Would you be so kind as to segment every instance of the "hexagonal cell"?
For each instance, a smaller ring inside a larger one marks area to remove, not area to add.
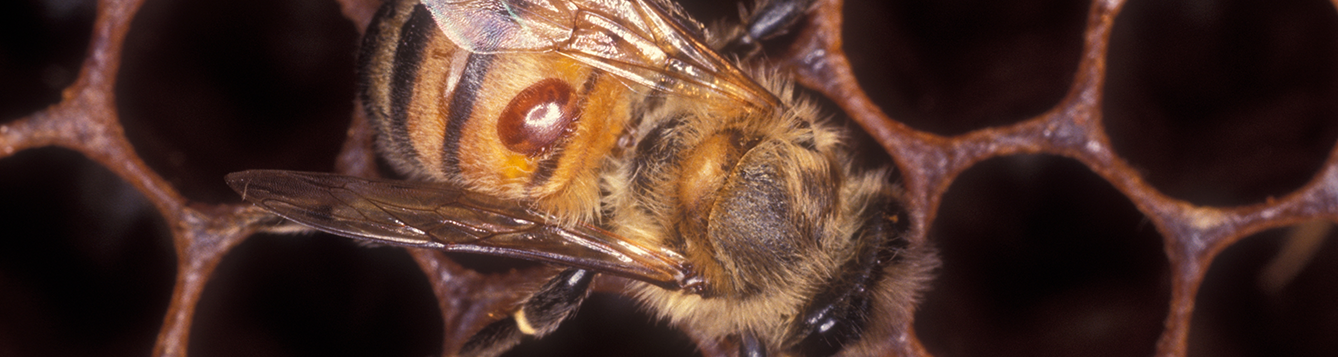
[[[231,250],[219,265],[205,290],[197,308],[188,349],[192,356],[241,355],[306,355],[415,356],[441,355],[443,324],[432,289],[414,261],[403,249],[390,247],[368,248],[350,239],[323,234],[296,236],[255,235]]]
[[[1292,192],[1316,174],[1338,140],[1338,77],[1338,13],[1330,2],[1318,0],[1284,2],[1232,0],[1210,2],[1188,1],[1131,1],[1120,14],[1112,33],[1104,109],[1105,125],[1115,150],[1143,172],[1150,183],[1170,196],[1204,205],[1235,205],[1256,203]]]
[[[947,192],[929,237],[939,249],[943,263],[916,316],[916,332],[928,350],[936,356],[1145,356],[1153,353],[1169,303],[1168,265],[1160,236],[1124,196],[1081,164],[1067,159],[1045,156],[1018,156],[985,161],[965,171]]]
[[[1327,233],[1309,237],[1299,237],[1292,228],[1270,230],[1245,238],[1221,252],[1209,268],[1196,300],[1189,340],[1189,356],[1332,356],[1338,354],[1338,345],[1332,337],[1338,334],[1338,311],[1333,305],[1338,299],[1338,264],[1338,238],[1331,223],[1324,223]]]
[[[223,182],[223,176],[231,172],[257,168],[330,171],[354,110],[354,60],[358,40],[355,26],[341,15],[337,3],[325,1],[244,1],[210,2],[171,0],[147,1],[130,28],[116,90],[117,104],[126,132],[139,155],[190,199],[211,202],[240,200]]]
[[[5,226],[4,245],[0,250],[0,317],[0,353],[18,356],[142,356],[151,352],[173,289],[176,262],[169,230],[153,206],[131,186],[104,168],[69,150],[47,148],[24,151],[0,161],[0,225]]]
[[[862,87],[888,115],[917,129],[943,135],[955,135],[986,127],[1012,124],[1043,113],[1059,102],[1068,90],[1079,61],[1088,4],[1080,1],[906,1],[853,0],[845,2],[844,47]]]
[[[96,4],[96,0],[12,0],[0,3],[0,122],[9,121],[32,113],[60,101],[62,90],[73,82],[77,76],[89,42]]]

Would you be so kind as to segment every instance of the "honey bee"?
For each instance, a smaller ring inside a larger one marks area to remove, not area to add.
[[[458,354],[489,357],[506,351],[527,336],[542,337],[577,310],[597,273],[633,279],[629,293],[651,312],[706,344],[737,349],[740,356],[877,355],[875,340],[905,337],[896,321],[908,319],[919,287],[936,262],[928,248],[905,240],[906,219],[899,192],[884,170],[855,170],[841,129],[821,120],[814,106],[794,95],[792,86],[759,62],[730,61],[716,51],[730,44],[747,46],[784,28],[806,9],[810,0],[782,0],[765,4],[725,39],[707,40],[708,31],[666,0],[396,0],[383,5],[366,32],[359,59],[360,97],[377,131],[379,151],[409,181],[377,180],[322,173],[258,170],[229,174],[226,181],[248,201],[297,223],[339,235],[401,246],[522,258],[564,268],[506,316],[480,330]]]

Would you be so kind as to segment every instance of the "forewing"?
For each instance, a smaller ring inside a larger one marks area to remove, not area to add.
[[[366,179],[332,174],[273,170],[253,170],[229,174],[225,181],[246,200],[292,221],[334,234],[398,245],[521,258],[601,271],[671,287],[685,287],[692,284],[692,276],[679,256],[666,250],[646,247],[587,224],[579,224],[573,227],[560,227],[550,222],[546,215],[532,211],[519,202],[504,200],[433,183]]]
[[[556,0],[426,0],[423,2],[444,34],[460,47],[476,53],[493,53],[519,51],[544,51],[554,49],[557,45],[570,39],[577,9],[565,1]]]
[[[690,20],[669,14],[677,12],[661,4],[644,0],[425,0],[425,4],[439,27],[454,43],[472,52],[489,53],[556,51],[635,83],[667,92],[694,96],[720,95],[762,107],[772,107],[780,104],[776,98],[733,65],[713,51],[688,30]]]

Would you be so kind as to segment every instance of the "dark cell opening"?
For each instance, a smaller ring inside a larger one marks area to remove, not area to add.
[[[988,160],[964,172],[945,195],[941,211],[930,232],[930,240],[939,248],[943,264],[916,317],[916,332],[934,356],[1146,356],[1152,354],[1169,306],[1169,270],[1158,233],[1123,195],[1079,163],[1063,158],[1031,155]]]
[[[1217,1],[1131,1],[1119,16],[1112,33],[1104,109],[1105,125],[1116,152],[1142,171],[1152,185],[1173,197],[1203,205],[1228,206],[1263,202],[1266,198],[1285,195],[1307,182],[1318,170],[1338,139],[1338,83],[1338,13],[1329,2],[1317,0],[1284,2],[1248,0]]]
[[[350,239],[324,234],[282,236],[260,235],[251,237],[231,251],[219,265],[199,304],[191,333],[189,353],[194,356],[316,356],[327,355],[370,356],[424,356],[441,354],[443,331],[441,316],[430,285],[411,257],[400,248],[386,247],[368,248]]]
[[[206,202],[238,201],[238,197],[222,183],[223,176],[231,172],[255,168],[330,171],[354,110],[354,60],[358,39],[355,27],[339,13],[338,3],[326,1],[268,1],[258,0],[215,2],[155,0],[146,2],[129,31],[116,91],[118,108],[128,136],[142,159],[191,199]]]
[[[152,205],[130,185],[102,167],[73,152],[62,149],[49,148],[24,151],[0,161],[0,226],[5,227],[0,255],[0,356],[143,356],[151,351],[174,287],[176,261],[169,230]]]
[[[1320,223],[1327,232],[1313,237],[1297,237],[1292,228],[1271,230],[1248,237],[1226,249],[1216,258],[1207,273],[1196,300],[1189,340],[1189,356],[1338,356],[1338,346],[1331,337],[1338,335],[1338,311],[1332,304],[1338,300],[1338,287],[1334,283],[1338,277],[1338,236],[1334,231],[1332,223]],[[1279,268],[1288,264],[1300,269]]]
[[[955,135],[986,127],[1012,124],[1040,114],[1057,104],[1067,92],[1078,64],[1088,6],[1086,2],[1037,0],[1023,1],[905,1],[853,0],[845,2],[844,47],[861,85],[873,101],[893,118],[917,129],[943,135]]]
[[[73,82],[77,76],[87,48],[95,13],[96,2],[92,0],[8,0],[0,3],[0,85],[0,124],[32,113],[60,101],[62,90]]]

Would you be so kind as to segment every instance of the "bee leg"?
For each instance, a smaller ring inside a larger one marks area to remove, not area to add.
[[[771,39],[787,34],[792,27],[797,23],[812,6],[815,0],[759,0],[757,6],[740,25],[741,29],[734,31],[734,37],[726,43],[721,52],[739,55],[743,58],[749,58],[761,51],[760,41]]]
[[[846,286],[844,291],[830,291],[826,292],[813,301],[796,326],[803,338],[792,348],[805,357],[830,356],[842,350],[845,344],[858,339],[865,323],[870,305],[868,293],[863,284],[853,286]]]
[[[538,292],[528,298],[511,317],[490,324],[478,332],[465,343],[460,352],[460,356],[494,356],[506,351],[520,342],[524,336],[541,337],[555,330],[561,322],[574,314],[587,296],[592,279],[596,274],[587,270],[571,268],[563,271],[543,285]]]
[[[882,266],[899,260],[898,253],[905,249],[906,240],[900,237],[901,232],[905,232],[907,220],[903,208],[893,200],[884,210],[877,211],[865,219],[866,224],[858,235],[865,245],[854,257],[843,265],[841,274],[813,299],[793,326],[791,335],[800,340],[790,348],[805,356],[831,356],[841,351],[846,344],[859,339],[868,320],[871,304],[870,287],[878,280]]]
[[[738,357],[766,357],[767,353],[765,345],[760,342],[756,337],[751,332],[740,335],[739,352]]]

